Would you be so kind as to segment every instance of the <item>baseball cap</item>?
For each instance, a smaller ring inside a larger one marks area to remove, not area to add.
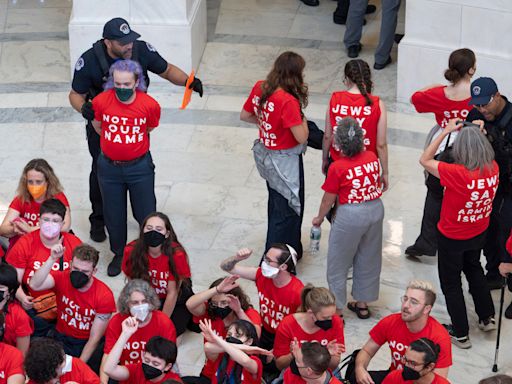
[[[471,99],[468,105],[484,105],[490,102],[492,96],[496,94],[498,91],[497,85],[493,79],[488,77],[481,77],[471,82]]]
[[[104,26],[103,33],[103,38],[111,40],[115,40],[124,45],[132,42],[138,39],[140,35],[131,29],[128,23],[125,19],[121,18],[113,18],[107,22]]]

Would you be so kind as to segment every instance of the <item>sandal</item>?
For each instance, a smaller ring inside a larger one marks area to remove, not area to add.
[[[355,312],[358,318],[361,319],[366,319],[370,318],[370,313],[369,308],[368,306],[362,307],[357,306],[357,302],[350,302],[348,303],[347,304],[347,308],[353,312]]]

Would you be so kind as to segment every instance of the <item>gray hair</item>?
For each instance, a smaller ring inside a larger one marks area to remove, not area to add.
[[[432,283],[428,281],[424,280],[414,280],[410,281],[406,288],[406,290],[412,289],[416,290],[420,290],[424,292],[425,293],[426,305],[430,305],[433,306],[436,300],[436,294],[435,289]]]
[[[364,135],[362,129],[356,120],[351,117],[344,117],[337,127],[334,137],[335,143],[345,156],[352,157],[358,154],[364,150]]]
[[[154,289],[147,281],[140,279],[133,279],[128,282],[124,287],[121,292],[118,299],[117,306],[120,313],[126,314],[130,314],[129,302],[132,293],[137,292],[142,293],[149,303],[149,307],[151,311],[158,309],[160,306],[160,302],[159,298]]]
[[[482,171],[487,167],[491,167],[495,156],[494,150],[485,135],[476,127],[468,126],[462,128],[459,132],[453,146],[453,155],[455,163],[463,165],[467,169],[471,171],[478,169]]]

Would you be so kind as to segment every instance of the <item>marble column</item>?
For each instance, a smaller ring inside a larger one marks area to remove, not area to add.
[[[512,42],[512,0],[411,0],[406,3],[405,35],[398,47],[398,56],[397,97],[399,101],[407,102],[414,91],[432,83],[444,82],[443,72],[447,68],[449,53],[456,49],[464,47],[472,49],[476,53],[477,61],[476,77],[485,76],[494,78],[502,94],[512,98]]]
[[[206,42],[207,25],[206,10],[206,0],[73,0],[72,12],[69,25],[70,69],[72,73],[76,61],[82,52],[90,48],[95,41],[101,38],[104,23],[114,17],[123,17],[128,21],[132,29],[142,35],[140,39],[151,43],[166,60],[189,73],[192,68],[197,70]],[[151,76],[154,81],[164,81],[157,76]]]

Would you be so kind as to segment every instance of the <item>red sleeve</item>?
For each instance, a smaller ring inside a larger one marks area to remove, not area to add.
[[[345,344],[344,337],[344,329],[343,322],[339,316],[335,315],[334,317],[333,315],[333,327],[335,331],[335,338],[337,343]]]
[[[80,384],[100,384],[100,379],[92,370],[88,365],[78,358],[73,357],[72,362],[72,366],[73,372],[76,368],[80,375]]]
[[[290,100],[287,100],[282,107],[281,114],[282,127],[286,129],[287,128],[291,128],[301,124],[303,119],[300,113],[300,105],[297,99],[292,97]]]
[[[64,193],[60,192],[54,196],[54,198],[59,200],[60,201],[68,208],[69,208],[69,203]]]
[[[116,306],[114,296],[112,292],[108,286],[104,284],[99,280],[97,280],[96,283],[99,283],[101,288],[98,296],[100,300],[97,304],[96,313],[103,314],[113,313],[116,312]]]
[[[107,327],[105,334],[105,340],[104,353],[108,354],[111,350],[116,342],[121,333],[121,325],[122,319],[120,314],[115,314],[110,320]]]
[[[379,346],[382,345],[387,342],[388,338],[387,332],[390,325],[390,318],[389,316],[382,319],[370,330],[369,334],[373,341],[379,345]]]
[[[245,313],[254,325],[262,327],[262,322],[260,314],[253,308],[252,307],[245,311]]]
[[[444,368],[452,366],[453,362],[452,361],[452,345],[450,337],[445,330],[441,328],[443,326],[439,324],[437,333],[440,335],[434,341],[440,345],[440,351],[438,359],[436,365],[437,368]]]
[[[506,243],[506,249],[509,254],[509,257],[512,257],[512,229],[508,239]]]
[[[261,359],[256,356],[249,356],[251,360],[252,360],[256,362],[258,367],[257,370],[257,372],[254,376],[253,374],[253,379],[254,381],[261,382],[262,375],[263,371],[263,367]]]
[[[294,316],[292,315],[287,315],[284,319],[279,325],[276,331],[276,335],[275,336],[273,353],[276,358],[286,355],[290,354],[290,343],[292,339],[291,335],[292,335],[287,319],[288,316]]]
[[[63,279],[68,278],[69,278],[69,275],[67,271],[53,271],[53,269],[50,273],[54,279],[55,285],[54,289],[55,293],[62,291],[62,287]]]
[[[129,380],[126,382],[131,382],[135,383],[136,382],[138,366],[139,364],[127,364],[125,366],[128,371],[129,376]]]
[[[32,318],[25,312],[21,306],[17,305],[16,306],[8,306],[10,311],[12,307],[12,313],[14,318],[15,326],[15,333],[16,337],[22,337],[31,336],[34,331],[34,324]]]
[[[28,255],[32,254],[31,253],[31,232],[22,236],[15,244],[12,249],[8,252],[6,260],[8,264],[12,265],[16,268],[25,269],[27,268]]]
[[[411,98],[411,102],[415,108],[418,113],[427,113],[431,112],[433,113],[439,109],[439,103],[440,99],[438,94],[439,92],[439,87],[435,87],[425,91],[419,91],[414,93]]]
[[[185,251],[181,249],[179,249],[174,252],[173,258],[176,268],[176,270],[179,276],[183,278],[190,278],[191,274],[190,267],[187,261],[187,255]],[[172,277],[172,274],[169,274],[170,278]]]
[[[23,211],[22,210],[22,206],[21,199],[17,195],[12,201],[9,206],[9,208],[11,208],[19,212]]]
[[[23,362],[23,355],[16,347],[12,347],[5,351],[8,357],[8,361],[5,367],[6,381],[7,383],[8,378],[13,375],[20,374],[24,375]]]
[[[157,101],[152,98],[149,95],[150,104],[148,110],[148,116],[147,127],[152,128],[158,127],[161,114],[161,108]]]
[[[451,180],[453,175],[456,170],[456,165],[452,164],[449,164],[442,161],[438,163],[438,170],[440,178],[440,184],[444,187],[451,185],[452,185]]]
[[[174,325],[170,318],[166,316],[166,315],[159,311],[155,311],[154,314],[157,313],[161,316],[163,320],[161,325],[162,327],[162,332],[161,336],[170,340],[174,342],[176,342],[177,335],[176,334],[176,330]]]
[[[254,106],[252,101],[256,93],[256,91],[258,88],[259,87],[261,88],[262,81],[258,81],[253,87],[249,96],[245,102],[243,106],[243,109],[247,112],[253,114],[254,114]]]
[[[121,267],[124,274],[128,277],[131,275],[130,270],[131,269],[129,259],[134,246],[136,240],[134,240],[126,245],[124,249],[123,256],[122,265]]]
[[[338,194],[340,189],[340,179],[337,167],[333,164],[329,167],[327,177],[322,186],[322,188],[325,192],[334,194]]]

